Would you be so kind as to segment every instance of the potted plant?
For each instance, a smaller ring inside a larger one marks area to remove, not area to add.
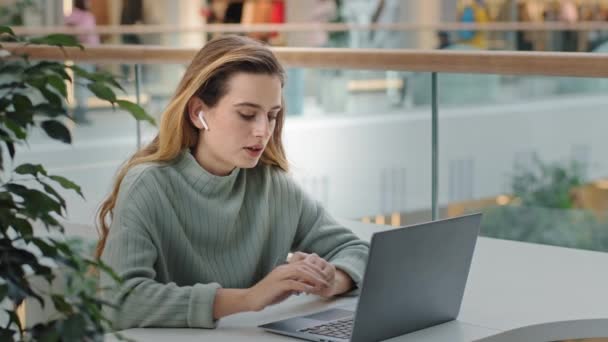
[[[534,154],[531,165],[524,165],[516,164],[515,171],[512,177],[511,184],[513,199],[509,205],[496,207],[485,210],[483,222],[483,234],[490,237],[547,244],[567,247],[603,251],[608,251],[608,227],[605,222],[599,220],[593,212],[577,205],[577,195],[585,181],[585,165],[575,161],[567,163],[553,162],[545,162]]]
[[[120,85],[111,74],[104,72],[90,73],[76,66],[69,66],[61,62],[49,61],[31,61],[28,56],[11,53],[0,42],[0,298],[6,313],[6,321],[0,325],[0,341],[28,341],[32,340],[55,341],[95,341],[103,339],[103,334],[110,329],[110,322],[102,313],[102,307],[113,304],[102,301],[97,295],[98,291],[96,277],[90,275],[91,267],[100,272],[108,272],[118,283],[119,279],[106,265],[83,253],[65,240],[47,232],[63,232],[62,220],[67,212],[66,202],[57,190],[60,186],[83,196],[79,186],[62,176],[49,174],[42,165],[33,163],[13,165],[17,145],[25,144],[32,129],[39,127],[51,138],[66,143],[71,143],[71,135],[64,123],[70,120],[66,106],[67,95],[66,82],[72,81],[67,70],[71,69],[75,75],[88,81],[87,86],[94,95],[129,112],[138,120],[154,121],[139,105],[116,98],[115,90],[122,90]],[[0,26],[0,41],[20,45],[37,44],[52,45],[62,49],[66,47],[81,47],[75,38],[67,35],[51,35],[39,38],[18,38],[9,27]],[[17,313],[19,307],[26,299],[36,301],[43,305],[53,305],[59,315],[29,327],[22,325]],[[50,286],[56,278],[56,269],[61,269],[65,276],[66,289],[57,292]],[[42,277],[49,286],[34,286],[33,279]],[[41,231],[37,226],[44,227]]]

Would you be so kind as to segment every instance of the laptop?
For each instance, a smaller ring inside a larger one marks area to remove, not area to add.
[[[309,315],[296,317],[258,326],[267,331],[313,341],[351,341],[355,342],[384,340],[450,321],[455,320],[459,312],[481,221],[481,213],[464,216],[377,232],[373,234],[365,273],[358,302],[351,307],[335,308]]]

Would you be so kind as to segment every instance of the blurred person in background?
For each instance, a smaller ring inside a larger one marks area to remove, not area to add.
[[[516,34],[517,46],[517,51],[529,51],[533,50],[533,40],[529,31],[518,30]],[[517,10],[518,20],[519,23],[528,23],[532,21],[532,19],[529,8],[527,3],[520,2],[517,6]]]
[[[437,34],[437,40],[438,42],[437,49],[444,49],[448,48],[452,44],[450,40],[449,33],[445,31],[439,31]]]
[[[93,31],[96,29],[96,20],[89,8],[89,1],[85,0],[74,0],[71,13],[64,18],[65,25],[75,28],[82,32],[76,36],[79,42],[84,45],[90,46],[99,45],[100,41],[99,35]],[[72,115],[74,121],[81,124],[87,124],[91,122],[86,118],[87,106],[87,102],[89,95],[89,91],[87,87],[87,81],[74,75],[74,94],[75,106]],[[90,64],[79,64],[78,66],[88,72],[95,72],[95,66]]]
[[[123,0],[122,5],[120,23],[122,25],[134,25],[143,23],[143,5],[142,0]],[[122,44],[143,44],[140,36],[134,33],[126,33],[121,35]],[[130,73],[132,68],[129,64],[121,64],[122,75],[128,80],[132,80],[134,76]]]
[[[348,0],[342,2],[342,10],[345,21],[350,24],[365,26],[369,25],[372,21],[373,15],[369,16],[378,8],[378,4],[376,1],[364,0]],[[370,34],[369,30],[351,30],[349,36],[349,48],[367,48],[370,44]]]
[[[405,97],[405,89],[408,77],[410,73],[389,70],[385,72],[386,86],[386,94],[388,99],[392,105],[397,107],[402,105]],[[372,15],[371,24],[389,25],[399,23],[401,18],[401,8],[400,10],[401,1],[397,0],[377,0],[375,9]],[[385,29],[376,29],[370,31],[370,44],[372,48],[397,49],[404,47],[403,40],[404,32],[395,30]]]
[[[579,36],[581,39],[585,39],[583,51],[592,51],[604,42],[606,38],[602,30],[588,30],[590,31],[584,32]],[[597,3],[593,4],[586,4],[582,5],[581,10],[581,17],[582,21],[593,21],[600,22],[606,20],[600,4]]]
[[[567,24],[574,24],[578,22],[579,18],[578,8],[575,3],[571,0],[561,0],[560,4],[560,8],[559,17],[560,21]],[[562,34],[562,41],[563,47],[562,51],[573,52],[578,50],[578,32],[574,30],[564,30]]]
[[[473,0],[466,3],[463,7],[458,20],[463,23],[470,23],[481,24],[488,23],[490,20],[489,10],[484,0]],[[458,32],[462,43],[481,49],[488,49],[488,44],[486,34],[483,30],[463,30]]]
[[[244,1],[227,0],[228,1],[222,20],[223,23],[228,24],[240,24],[241,22],[243,11]]]
[[[304,110],[305,85],[306,85],[304,69],[300,68],[287,68],[287,80],[285,88],[286,103],[288,115],[302,115]],[[337,6],[335,0],[309,0],[310,6],[308,6],[309,13],[304,14],[301,20],[312,25],[318,24],[320,25],[328,23],[336,16]],[[326,47],[329,42],[329,36],[326,30],[319,29],[306,32],[298,35],[299,39],[298,45],[309,47]],[[326,70],[307,70],[312,77],[318,77],[320,81],[324,79]],[[318,87],[315,96],[319,98],[322,87]]]
[[[143,23],[143,4],[142,0],[123,0],[121,14],[120,25],[132,25],[139,24]],[[127,33],[122,35],[121,39],[124,44],[141,44],[141,38],[137,34],[131,33]]]
[[[378,0],[371,20],[372,24],[388,25],[393,24],[397,24],[400,20],[400,0]],[[395,49],[403,47],[401,43],[402,32],[395,30],[371,30],[370,35],[371,47],[376,48],[384,48]]]

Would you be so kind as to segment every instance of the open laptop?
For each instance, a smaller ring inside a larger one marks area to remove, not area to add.
[[[268,331],[312,341],[378,341],[398,336],[456,319],[459,312],[481,221],[481,213],[420,224],[373,233],[369,255],[358,303],[351,308],[336,308],[305,316],[301,316],[259,326]]]

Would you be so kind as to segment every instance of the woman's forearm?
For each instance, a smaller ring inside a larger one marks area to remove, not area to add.
[[[213,313],[214,319],[218,320],[223,317],[241,312],[250,311],[249,304],[246,299],[247,289],[225,289],[221,288],[217,290],[214,302]]]
[[[335,280],[335,294],[333,295],[339,295],[349,291],[353,288],[354,284],[354,283],[350,276],[345,272],[339,269],[336,269]]]

